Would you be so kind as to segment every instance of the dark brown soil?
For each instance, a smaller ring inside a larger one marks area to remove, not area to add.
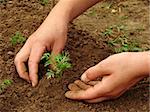
[[[5,79],[9,79],[13,80],[13,84],[6,90],[0,95],[0,112],[148,112],[149,110],[148,102],[149,94],[148,80],[146,79],[135,86],[128,91],[122,96],[118,99],[112,101],[108,101],[96,104],[87,104],[87,103],[70,100],[65,98],[64,94],[67,90],[67,85],[72,82],[76,79],[79,79],[81,74],[88,68],[94,65],[105,58],[112,54],[112,50],[100,39],[93,38],[93,32],[87,28],[85,31],[77,29],[78,25],[70,25],[68,36],[69,38],[65,48],[66,51],[69,51],[71,60],[73,67],[69,70],[64,73],[62,79],[56,79],[58,78],[48,80],[45,76],[39,81],[39,85],[35,88],[32,88],[30,84],[19,78],[13,63],[14,57],[17,52],[21,47],[22,45],[12,46],[9,40],[12,35],[17,31],[21,32],[27,37],[35,31],[42,22],[49,12],[51,8],[51,5],[43,6],[39,4],[38,0],[12,0],[14,1],[9,1],[5,4],[0,4],[0,83]],[[148,7],[146,0],[141,1],[137,0],[135,1],[145,4],[145,7]],[[148,35],[143,33],[145,37]],[[140,4],[138,4],[140,8]]]

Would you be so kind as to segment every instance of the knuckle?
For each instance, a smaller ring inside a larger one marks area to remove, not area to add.
[[[32,59],[29,59],[28,64],[30,66],[37,64],[38,64],[38,62]]]
[[[16,65],[19,61],[19,59],[17,55],[14,60],[14,64]]]
[[[90,79],[91,75],[90,77],[91,72],[91,68],[89,69],[85,72],[87,78]]]
[[[34,61],[30,59],[29,58],[28,64],[31,65],[35,62]]]
[[[92,68],[89,69],[84,73],[88,76],[90,73],[90,69]]]
[[[94,70],[95,72],[95,66],[91,67],[86,71],[86,73],[87,75],[91,74]]]

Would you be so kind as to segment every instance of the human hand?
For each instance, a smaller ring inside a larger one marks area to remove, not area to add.
[[[39,63],[42,56],[45,51],[51,51],[55,54],[58,54],[64,47],[67,37],[67,24],[66,24],[63,22],[56,21],[58,20],[56,19],[52,18],[48,20],[45,20],[43,24],[38,28],[38,30],[33,33],[28,39],[25,44],[22,48],[17,54],[14,61],[16,66],[17,71],[20,77],[28,81],[29,83],[31,80],[32,86],[36,86],[38,83],[38,63]],[[25,65],[26,62],[28,62],[29,74]]]
[[[78,80],[71,84],[69,84],[68,89],[69,87],[70,91],[67,91],[65,94],[66,97],[71,99],[78,100],[83,100],[87,102],[92,103],[102,102],[102,101],[116,98],[123,94],[123,93],[136,83],[145,77],[149,73],[148,64],[148,52],[141,52],[139,53],[122,53],[113,55],[102,61],[95,66],[88,69],[81,77],[81,80],[83,81]],[[100,81],[93,82],[95,81],[92,81],[99,77],[100,77],[103,79]]]

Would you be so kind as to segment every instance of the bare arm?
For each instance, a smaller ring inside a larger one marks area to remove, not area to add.
[[[60,0],[57,4],[52,10],[46,19],[44,23],[46,23],[47,25],[47,23],[50,19],[51,18],[55,18],[55,20],[60,19],[57,21],[61,21],[62,23],[66,22],[64,23],[67,24],[75,18],[81,14],[89,8],[96,4],[97,3],[101,1],[102,0]]]
[[[52,10],[46,19],[43,23],[28,39],[25,44],[22,48],[17,54],[15,60],[15,64],[20,77],[30,82],[31,81],[32,82],[32,86],[36,86],[38,83],[38,63],[39,63],[43,53],[47,50],[50,51],[54,52],[56,54],[60,52],[64,48],[66,40],[67,40],[67,29],[68,23],[76,17],[78,16],[90,7],[99,2],[99,0],[60,0],[57,4]],[[24,63],[28,61],[29,72],[25,71],[27,70],[25,65],[26,64]]]
[[[68,86],[70,90],[65,94],[66,96],[67,97],[71,99],[82,100],[86,101],[90,103],[95,103],[100,102],[106,100],[117,98],[121,95],[131,87],[136,84],[136,83],[149,75],[150,71],[149,66],[150,68],[150,53],[149,51],[147,52],[129,52],[117,54],[111,56],[102,61],[96,65],[90,68],[86,71],[84,73],[81,77],[82,82],[79,80],[76,81],[72,84]],[[103,80],[99,81],[94,82],[94,81],[97,77],[101,77],[102,79]],[[95,83],[90,84],[90,81],[92,81]]]

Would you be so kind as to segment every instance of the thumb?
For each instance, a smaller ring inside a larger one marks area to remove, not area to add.
[[[101,62],[96,65],[90,68],[83,73],[81,77],[81,80],[85,82],[90,82],[88,81],[94,80],[99,77],[102,77],[109,74],[110,73],[107,67],[106,65],[105,67],[105,64]]]

